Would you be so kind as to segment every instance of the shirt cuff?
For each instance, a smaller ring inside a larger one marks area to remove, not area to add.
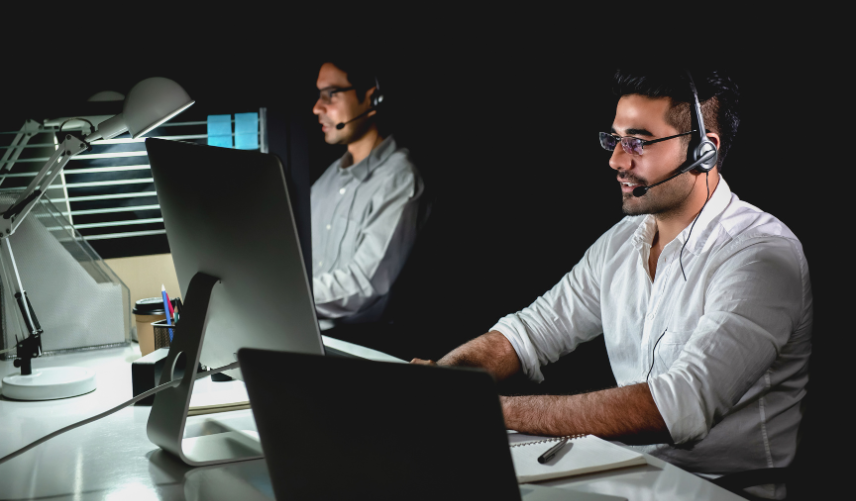
[[[710,428],[707,424],[700,409],[700,399],[691,381],[685,381],[682,374],[665,373],[650,379],[648,383],[654,401],[666,425],[675,444],[680,444],[690,441],[704,438],[708,433]]]
[[[510,342],[517,355],[524,373],[529,379],[539,383],[543,381],[544,379],[535,349],[530,340],[523,323],[513,314],[502,319],[488,331],[498,331]]]

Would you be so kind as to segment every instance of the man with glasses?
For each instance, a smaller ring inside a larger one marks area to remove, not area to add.
[[[780,220],[737,198],[720,174],[738,127],[737,89],[730,77],[718,72],[695,75],[708,138],[718,150],[717,164],[708,172],[691,171],[675,175],[688,156],[691,123],[689,82],[682,72],[617,72],[615,82],[619,97],[610,132],[600,132],[600,146],[611,153],[608,164],[615,171],[625,217],[599,238],[560,283],[526,308],[503,318],[487,332],[442,357],[436,364],[484,368],[501,380],[521,371],[535,382],[544,379],[540,368],[572,352],[579,345],[603,333],[617,388],[575,395],[501,397],[507,427],[524,433],[560,436],[584,433],[646,446],[648,452],[691,471],[715,475],[789,465],[793,458],[807,380],[812,320],[812,298],[806,261],[799,240]],[[773,498],[785,495],[781,485],[754,489],[753,494]],[[414,363],[435,364],[415,358]]]
[[[313,287],[317,313],[323,330],[340,323],[358,324],[380,320],[387,302],[388,293],[406,259],[416,237],[417,203],[422,191],[422,181],[405,148],[399,147],[392,136],[379,129],[379,82],[367,60],[354,57],[344,57],[321,65],[316,84],[320,93],[312,112],[317,115],[326,143],[347,145],[347,152],[327,169],[311,188]]]

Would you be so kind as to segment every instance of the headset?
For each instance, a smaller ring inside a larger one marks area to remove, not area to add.
[[[688,149],[688,161],[691,153],[693,164],[699,164],[694,167],[686,167],[685,173],[693,168],[700,172],[708,172],[715,166],[718,158],[718,152],[716,147],[713,143],[707,136],[703,117],[696,87],[690,71],[686,69],[686,73],[693,98],[691,114],[692,119],[691,130],[696,130],[698,134],[692,135]]]
[[[384,100],[384,96],[381,90],[378,77],[375,75],[375,92],[371,95],[370,100],[371,107],[362,113],[351,119],[345,122],[341,122],[336,125],[336,129],[339,130],[343,129],[346,125],[365,116],[372,111],[379,111]]]
[[[376,83],[375,87],[375,91],[371,97],[371,104],[373,108],[378,109],[382,105],[384,98],[382,91],[381,93],[381,88],[378,77],[376,75],[374,78]]]
[[[715,145],[707,137],[703,117],[696,87],[690,71],[686,69],[686,73],[693,99],[691,106],[691,130],[697,131],[691,137],[687,153],[687,160],[669,177],[652,185],[636,187],[633,191],[633,196],[640,197],[644,195],[652,188],[669,181],[680,175],[692,170],[696,170],[702,173],[707,173],[715,166],[718,158],[718,151]]]

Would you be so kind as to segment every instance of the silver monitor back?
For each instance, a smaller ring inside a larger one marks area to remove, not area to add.
[[[182,294],[185,298],[190,281],[198,271],[222,279],[212,292],[200,361],[210,367],[218,367],[237,361],[237,350],[244,347],[312,354],[325,354],[322,342],[281,163],[275,155],[148,138],[146,145],[169,243]],[[239,370],[228,372],[234,377],[241,378]]]

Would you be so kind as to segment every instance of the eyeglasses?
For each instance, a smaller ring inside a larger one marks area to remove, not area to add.
[[[336,93],[348,91],[352,90],[356,87],[351,86],[346,88],[329,87],[319,90],[319,99],[324,103],[329,105],[332,101],[333,97]]]
[[[642,155],[644,145],[652,144],[687,135],[696,132],[696,130],[686,132],[667,137],[651,140],[645,140],[634,137],[626,136],[622,137],[610,133],[600,132],[599,137],[602,148],[608,151],[613,151],[619,142],[626,153],[636,156]]]

